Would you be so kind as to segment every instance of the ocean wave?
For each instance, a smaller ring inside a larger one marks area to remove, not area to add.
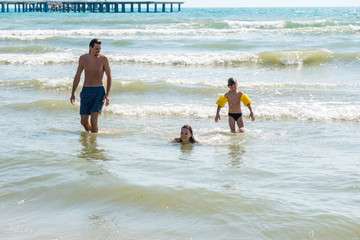
[[[252,53],[231,52],[225,53],[191,53],[173,54],[169,53],[128,55],[116,55],[110,56],[110,61],[118,63],[146,64],[155,65],[183,65],[181,66],[193,65],[224,66],[235,67],[241,65],[278,65],[282,66],[303,65],[312,65],[325,64],[334,61],[347,62],[358,61],[360,57],[360,53],[335,53],[325,49],[323,50],[284,50],[268,52]]]
[[[226,80],[213,80],[205,81],[190,79],[178,79],[174,78],[160,79],[156,81],[128,80],[123,80],[114,78],[112,84],[112,92],[116,94],[126,93],[130,92],[141,93],[169,92],[167,91],[177,92],[181,94],[194,94],[206,96],[207,95],[218,95],[219,91],[227,91]],[[274,89],[288,89],[294,91],[303,91],[303,89],[332,89],[342,87],[356,88],[360,87],[360,84],[340,83],[329,83],[313,82],[309,83],[295,82],[254,82],[242,81],[237,85],[241,89],[251,90]],[[27,80],[0,80],[0,87],[11,88],[31,89],[49,91],[63,91],[67,92],[71,90],[73,79],[69,77],[64,77],[62,78],[43,78]],[[80,90],[82,84],[80,82],[79,88]]]
[[[35,65],[47,65],[58,64],[75,63],[79,60],[78,59],[79,56],[75,56],[73,53],[67,52],[61,52],[63,53],[55,52],[48,52],[44,53],[22,54],[16,53],[4,54],[0,54],[0,64],[7,65],[12,64]]]
[[[350,33],[359,34],[360,28],[360,23],[346,23],[326,20],[304,21],[252,21],[230,20],[208,20],[206,21],[198,20],[185,23],[177,23],[161,25],[156,24],[133,28],[125,28],[91,29],[72,29],[68,30],[46,29],[24,30],[0,30],[0,40],[34,41],[37,40],[60,40],[64,38],[91,38],[94,36],[102,36],[103,39],[125,39],[137,37],[148,39],[168,37],[173,39],[180,37],[193,38],[208,37],[215,38],[213,37],[235,36],[246,33],[262,33],[273,34],[277,36],[290,33],[299,34],[315,34],[317,35],[333,33]]]
[[[3,87],[17,88],[28,89],[52,90],[61,91],[66,91],[71,90],[72,86],[72,79],[70,78],[40,78],[42,79],[23,80],[1,81],[0,79],[0,86]]]
[[[51,47],[39,46],[34,45],[30,46],[16,46],[0,47],[0,53],[45,53],[52,52],[56,51],[56,49]]]
[[[230,20],[224,20],[228,27],[234,29],[238,28],[243,29],[241,28],[252,29],[283,29],[306,28],[315,28],[339,26],[344,27],[348,27],[352,25],[349,23],[341,23],[337,21],[331,21],[327,20],[323,20],[301,21],[284,21],[280,20],[276,21],[252,21]]]
[[[114,104],[108,107],[105,111],[113,114],[128,117],[135,117],[139,118],[148,117],[185,117],[204,118],[208,118],[210,113],[215,111],[216,109],[212,107],[201,106],[194,104],[190,104],[178,105],[180,104],[172,104],[150,105],[140,105],[118,104]]]
[[[68,25],[88,25],[96,23],[94,26],[98,27],[107,26],[111,27],[118,26],[122,28],[127,28],[131,26],[136,26],[141,27],[146,26],[146,27],[154,25],[161,26],[172,24],[178,24],[183,23],[184,19],[183,18],[179,19],[172,17],[166,17],[164,16],[152,18],[153,17],[122,17],[124,16],[119,17],[115,17],[110,15],[106,16],[102,15],[102,16],[95,16],[88,17],[82,17],[80,18],[76,17],[72,17],[63,19],[59,19],[61,24]]]
[[[168,78],[150,82],[141,80],[124,80],[113,78],[112,87],[112,92],[116,93],[135,92],[148,93],[173,91],[183,94],[217,95],[221,91],[227,91],[226,80],[212,80],[206,81],[190,79],[184,79]],[[290,89],[293,91],[307,89],[332,89],[342,87],[356,88],[360,87],[360,84],[340,83],[329,83],[313,82],[309,83],[297,82],[254,82],[242,81],[237,84],[240,89],[252,90],[273,89]],[[71,91],[73,79],[69,77],[65,77],[63,78],[43,78],[27,80],[0,80],[0,87],[10,88],[35,89],[49,91]],[[81,82],[78,88],[81,88]]]
[[[360,24],[357,22],[342,22],[323,19],[321,20],[304,20],[300,21],[290,20],[265,21],[255,21],[233,20],[223,20],[223,22],[227,24],[226,28],[233,29],[242,29],[265,30],[282,30],[280,29],[289,30],[293,30],[300,29],[304,30],[308,32],[313,31],[313,32],[324,33],[331,31],[332,32],[356,32],[360,29]]]
[[[253,108],[255,112],[256,119],[265,119],[292,120],[305,121],[328,122],[349,122],[360,123],[360,109],[358,105],[339,101],[335,103],[331,102],[319,102],[302,100],[294,102],[289,101],[280,103],[270,102],[266,104],[258,104],[253,101]],[[141,118],[184,118],[201,119],[213,121],[216,111],[215,98],[213,105],[197,103],[195,104],[161,103],[151,105],[146,103],[142,104],[132,105],[128,103],[113,103],[107,107],[103,107],[103,113],[122,117]],[[32,111],[34,110],[47,112],[60,111],[78,111],[78,107],[72,106],[69,101],[65,100],[38,100],[30,103],[14,104],[10,104],[2,107],[20,111]],[[220,113],[222,119],[219,123],[223,124],[227,124],[227,113],[227,109],[223,109]],[[243,106],[244,119],[248,119],[249,110]]]
[[[137,94],[142,93],[154,93],[156,92],[160,94],[172,92],[176,92],[182,95],[194,94],[201,95],[213,94],[216,95],[219,89],[220,84],[209,84],[205,82],[197,81],[192,81],[177,79],[162,79],[155,81],[149,82],[138,80],[118,80],[114,79],[112,85],[112,92],[123,93],[133,92]]]
[[[178,54],[164,53],[162,54],[149,54],[127,55],[119,55],[110,57],[112,61],[120,63],[148,64],[161,65],[216,65],[221,66],[234,65],[242,63],[253,63],[258,61],[256,54],[238,53],[225,54],[217,53],[204,53],[192,54],[188,53]]]
[[[326,50],[290,50],[286,51],[263,52],[257,53],[241,53],[237,52],[225,53],[157,53],[145,54],[115,55],[108,55],[110,63],[127,64],[163,65],[172,66],[214,66],[235,67],[243,65],[255,65],[284,66],[303,65],[325,64],[331,61],[342,61],[346,62],[357,61],[360,59],[360,53],[336,54]],[[0,64],[5,65],[15,64],[32,65],[76,64],[78,60],[78,56],[70,53],[62,53],[50,52],[52,53],[32,54],[0,54]]]
[[[136,37],[143,37],[147,39],[151,39],[157,36],[163,38],[164,36],[168,36],[173,38],[176,36],[187,36],[185,37],[193,36],[197,38],[205,35],[214,37],[214,35],[221,35],[221,36],[233,33],[239,33],[239,31],[235,31],[231,29],[179,29],[168,27],[163,29],[156,28],[152,29],[101,29],[103,30],[96,29],[92,30],[88,29],[64,30],[4,30],[0,31],[0,40],[21,40],[19,41],[49,40],[53,41],[55,40],[59,40],[64,37],[69,38],[77,38],[75,37],[90,38],[90,39],[94,36],[102,36],[103,39],[116,39],[120,38],[124,39]]]
[[[227,28],[234,29],[280,29],[285,27],[285,21],[254,21],[234,20],[223,20],[223,21],[226,25]]]
[[[338,26],[349,26],[349,24],[336,21],[332,21],[323,19],[323,20],[302,21],[285,21],[284,28],[305,28],[303,27],[310,28],[316,28]]]
[[[303,102],[285,102],[280,104],[260,105],[256,106],[256,116],[261,119],[269,119],[292,120],[309,121],[332,122],[353,122],[360,123],[360,111],[359,106],[352,104],[343,103],[339,102],[334,103],[314,102],[301,101]]]
[[[342,56],[337,55],[332,52],[328,50],[283,50],[285,51],[264,52],[258,53],[258,60],[260,63],[280,65],[291,65],[310,64],[314,64],[325,63],[333,59],[338,59]]]
[[[251,89],[281,89],[279,88],[286,89],[305,89],[303,88],[312,89],[330,89],[340,87],[360,87],[360,84],[336,83],[329,83],[313,82],[309,83],[299,82],[252,82],[242,81],[237,84],[240,89],[246,89],[250,90]],[[222,88],[228,90],[225,80],[204,81],[198,80],[173,79],[172,79],[164,79],[159,81],[159,83],[165,82],[172,88],[176,85],[177,86],[194,87],[206,87],[218,90]],[[124,81],[125,84],[133,84],[133,81]],[[138,82],[138,84],[147,84],[142,82]]]
[[[62,110],[62,111],[67,110],[73,110],[75,106],[71,105],[70,101],[60,100],[38,100],[36,101],[28,103],[14,104],[12,104],[5,107],[20,111],[29,111],[38,110],[46,112],[52,112]]]
[[[266,105],[256,105],[254,102],[256,119],[268,119],[291,120],[310,121],[331,122],[335,121],[360,122],[360,111],[358,106],[341,104],[341,106],[333,106],[333,104],[327,105],[329,103],[313,103],[312,106],[305,102],[301,104],[289,102],[281,103],[281,106],[275,106],[270,103]],[[164,104],[160,106],[144,105],[137,106],[125,104],[115,104],[104,110],[110,113],[126,117],[135,117],[139,118],[154,117],[175,117],[213,119],[215,115],[216,106],[212,107],[203,105],[190,104],[178,105],[180,104],[166,105]],[[243,110],[246,119],[248,115],[248,111],[245,107]],[[226,111],[222,110],[221,115],[226,120]]]

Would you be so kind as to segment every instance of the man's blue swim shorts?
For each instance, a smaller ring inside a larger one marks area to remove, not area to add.
[[[93,87],[88,87],[84,86],[80,94],[80,99],[81,97],[80,104],[80,115],[89,115],[93,112],[99,112],[101,115],[102,106],[103,108],[104,103],[103,99],[105,95],[105,90],[103,86]]]

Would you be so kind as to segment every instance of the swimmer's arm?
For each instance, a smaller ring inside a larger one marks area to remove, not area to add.
[[[219,122],[217,121],[220,120],[220,115],[219,115],[221,108],[225,106],[226,102],[230,101],[228,99],[228,93],[223,94],[225,95],[221,95],[219,99],[216,103],[217,105],[218,103],[217,110],[215,120],[215,122]]]
[[[84,68],[82,62],[82,58],[80,57],[79,59],[77,71],[74,77],[72,89],[70,101],[74,106],[75,104],[75,92],[79,84],[82,72]]]
[[[109,98],[111,87],[112,81],[112,77],[111,70],[108,58],[106,57],[105,56],[105,61],[104,68],[107,78],[107,84],[106,93],[103,100],[107,100],[106,101],[105,105],[108,106],[109,104]]]
[[[248,107],[250,111],[250,116],[249,116],[253,122],[255,119],[255,117],[252,109],[251,104],[248,104],[247,108]]]
[[[176,138],[171,142],[175,143],[179,143],[181,138]]]
[[[216,117],[215,118],[215,122],[219,122],[217,121],[220,120],[220,115],[219,115],[221,108],[222,107],[218,105],[217,108]]]

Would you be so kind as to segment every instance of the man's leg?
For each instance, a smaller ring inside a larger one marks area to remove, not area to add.
[[[90,132],[92,127],[89,120],[89,115],[80,115],[81,117],[81,123],[87,132]]]
[[[98,112],[92,112],[91,115],[91,120],[90,118],[91,124],[91,132],[93,133],[97,133],[98,131],[98,120],[100,113]]]

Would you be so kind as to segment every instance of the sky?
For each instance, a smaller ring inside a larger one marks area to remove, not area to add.
[[[178,0],[185,2],[183,7],[332,7],[351,6],[360,7],[360,0]]]

